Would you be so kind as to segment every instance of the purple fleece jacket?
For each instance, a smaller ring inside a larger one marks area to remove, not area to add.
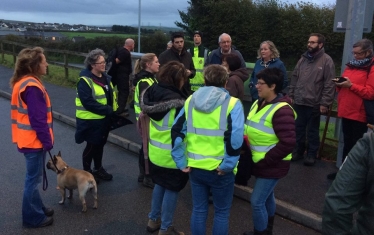
[[[21,97],[23,101],[27,104],[28,108],[28,114],[31,126],[36,132],[37,137],[42,143],[44,150],[49,150],[53,148],[52,138],[51,138],[47,121],[47,105],[42,92],[39,88],[32,86],[26,88],[24,92],[21,93]],[[23,153],[36,152],[43,149],[21,148],[23,149],[18,148],[18,151]]]

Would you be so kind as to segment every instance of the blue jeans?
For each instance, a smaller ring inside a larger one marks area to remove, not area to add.
[[[227,235],[229,227],[229,219],[231,206],[233,197],[235,176],[232,172],[222,175],[218,175],[217,171],[210,171],[193,168],[190,173],[190,180],[192,193],[193,209],[191,219],[191,231],[192,235],[206,235],[206,221],[208,213],[209,199],[209,192],[211,191],[213,197],[214,213],[214,220],[212,234],[217,235]]]
[[[275,202],[274,189],[279,179],[267,179],[258,177],[256,179],[251,198],[252,214],[253,219],[254,227],[257,231],[263,231],[267,228],[268,218],[275,215],[275,210],[276,206]]]
[[[38,186],[42,179],[43,165],[43,159],[45,159],[45,151],[38,151],[40,152],[24,153],[26,161],[26,175],[23,198],[22,209],[23,224],[32,227],[36,227],[43,222],[46,217],[43,210],[44,205],[41,198],[39,193]]]
[[[176,191],[169,190],[157,184],[155,184],[155,186],[153,190],[151,206],[151,211],[148,215],[149,219],[155,220],[161,217],[161,226],[160,230],[164,230],[166,231],[168,227],[172,226],[172,222],[174,213],[176,208],[178,196],[178,192]]]
[[[296,150],[298,154],[302,155],[306,148],[306,137],[308,141],[307,157],[311,157],[316,158],[317,156],[320,142],[319,137],[320,115],[320,109],[319,111],[320,106],[316,107],[311,107],[302,105],[298,105],[294,104],[293,107],[297,114],[297,118],[295,122],[296,130]]]

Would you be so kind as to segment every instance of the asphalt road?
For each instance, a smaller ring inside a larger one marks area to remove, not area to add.
[[[150,234],[145,231],[147,221],[147,215],[150,209],[151,194],[152,190],[137,183],[137,156],[123,149],[112,144],[107,144],[104,151],[103,165],[115,178],[110,182],[101,182],[98,186],[98,209],[92,209],[93,200],[89,193],[86,197],[88,210],[85,214],[81,212],[81,203],[75,190],[72,200],[67,199],[64,205],[59,205],[60,195],[56,188],[56,176],[54,172],[47,170],[49,186],[46,191],[40,190],[44,203],[55,210],[54,224],[48,227],[37,229],[22,228],[21,210],[25,168],[25,163],[23,155],[17,151],[15,146],[11,143],[10,122],[10,101],[0,97],[0,160],[1,167],[0,176],[1,189],[0,198],[0,234],[26,234],[31,235],[40,234]],[[79,145],[74,142],[74,128],[56,121],[54,122],[55,144],[51,154],[61,151],[63,159],[72,167],[81,168],[81,154],[85,145]],[[230,220],[230,234],[240,234],[253,227],[251,220],[250,203],[234,197]],[[192,205],[190,188],[189,184],[180,194],[174,221],[174,225],[186,234],[190,234],[189,229],[191,211]],[[305,235],[320,234],[315,231],[277,216],[275,220],[275,227],[274,234],[281,235],[299,234]],[[211,232],[213,211],[211,206],[207,225],[209,234]]]

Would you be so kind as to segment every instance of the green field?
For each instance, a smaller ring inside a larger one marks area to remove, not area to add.
[[[136,35],[127,34],[113,33],[109,33],[101,32],[103,33],[93,32],[77,32],[73,31],[71,32],[61,32],[65,37],[66,35],[69,39],[73,38],[71,37],[82,36],[86,38],[87,39],[92,39],[98,37],[111,37],[116,36],[126,38],[130,37],[134,37]]]

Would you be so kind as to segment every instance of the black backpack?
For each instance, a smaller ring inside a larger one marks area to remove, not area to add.
[[[117,53],[118,49],[117,48],[113,48],[109,53],[106,59],[106,72],[110,75],[112,75],[115,70],[117,65],[115,61],[116,57],[117,57]]]

